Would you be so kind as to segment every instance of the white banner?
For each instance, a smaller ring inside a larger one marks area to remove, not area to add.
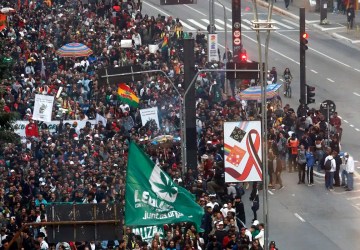
[[[96,114],[96,122],[99,123],[97,122],[101,121],[104,127],[105,127],[107,123],[107,119],[105,117],[98,114]]]
[[[157,45],[151,45],[153,44],[149,45],[149,52],[152,53],[156,53],[159,48],[159,46]]]
[[[224,122],[224,144],[225,182],[237,182],[262,181],[262,172],[261,165],[262,167],[261,130],[261,121],[243,121],[239,122]]]
[[[210,62],[215,61],[219,61],[218,50],[218,35],[216,34],[209,34],[208,37],[208,61]]]
[[[140,112],[142,122],[142,126],[145,126],[146,122],[152,119],[155,120],[156,123],[159,129],[160,129],[160,126],[158,116],[158,111],[157,107],[153,107],[155,108],[141,109]]]
[[[142,240],[147,242],[150,243],[151,243],[153,239],[156,234],[159,234],[161,240],[164,236],[164,233],[163,226],[145,226],[143,227],[137,227],[133,229],[133,233],[136,235],[137,235],[141,236]]]
[[[22,137],[26,137],[25,132],[25,128],[29,121],[16,121],[14,124],[14,132],[18,134],[18,135]],[[64,119],[63,124],[69,123],[71,125],[76,121],[78,125],[77,126],[77,130],[81,130],[80,129],[85,127],[86,123],[86,122],[90,122],[93,125],[97,124],[97,121],[95,120],[80,121],[78,120],[65,120]],[[53,121],[49,122],[44,122],[48,127],[49,132],[52,133],[56,132],[57,130],[58,124],[59,126],[60,121]],[[40,124],[39,127],[41,126]]]
[[[122,40],[121,40],[120,44],[121,48],[132,48],[133,44],[132,46],[132,40],[130,39],[124,39]]]
[[[49,122],[51,121],[53,105],[54,101],[54,96],[50,96],[37,94],[35,96],[35,103],[34,107],[33,116],[32,118],[35,120]]]

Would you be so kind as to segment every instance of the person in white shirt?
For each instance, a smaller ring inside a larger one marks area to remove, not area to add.
[[[46,235],[42,232],[41,232],[39,233],[38,234],[38,240],[40,244],[40,249],[43,250],[48,250],[49,248],[48,243],[44,240],[45,236]]]
[[[353,157],[349,155],[350,154],[346,152],[344,153],[343,164],[343,170],[341,174],[342,184],[342,186],[344,186],[346,191],[352,191],[353,189],[353,176],[355,168],[354,165],[354,161]],[[345,181],[346,178],[346,183]]]
[[[331,168],[330,170],[326,170],[325,175],[325,186],[329,191],[333,191],[334,190],[333,185],[334,174],[336,170],[336,162],[334,158],[334,155],[337,153],[333,151],[332,154],[329,155],[325,158],[324,162],[324,166],[329,159],[331,162]]]
[[[258,239],[261,246],[262,247],[264,248],[264,224],[262,223],[260,223],[259,226],[258,225],[260,231],[259,234],[254,237],[254,239]]]

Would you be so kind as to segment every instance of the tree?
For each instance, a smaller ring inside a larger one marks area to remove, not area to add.
[[[18,118],[18,114],[17,113],[4,111],[5,103],[5,102],[2,98],[0,101],[0,151],[1,149],[5,143],[15,143],[19,142],[20,138],[20,136],[15,133],[13,125],[17,118]]]

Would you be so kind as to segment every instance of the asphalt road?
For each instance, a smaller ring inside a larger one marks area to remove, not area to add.
[[[360,221],[360,192],[356,184],[360,181],[357,176],[355,180],[355,192],[345,192],[340,188],[336,188],[334,193],[326,191],[321,177],[316,178],[316,185],[312,187],[297,184],[297,175],[284,173],[285,189],[276,191],[269,195],[270,238],[278,243],[280,249],[354,249],[358,248],[360,229],[357,225]],[[331,34],[315,29],[311,24],[306,26],[309,34],[309,48],[306,55],[307,69],[307,84],[316,87],[316,103],[309,106],[318,108],[321,102],[329,99],[335,102],[339,114],[342,118],[344,131],[341,150],[350,152],[359,161],[360,121],[357,108],[360,103],[360,67],[359,63],[360,49],[347,45],[340,40],[332,38]],[[271,32],[269,55],[269,67],[276,66],[280,75],[286,67],[290,68],[294,77],[293,84],[293,99],[283,99],[283,104],[288,103],[292,106],[297,107],[299,98],[299,29],[298,20],[274,13],[273,18],[277,23],[278,30]],[[169,6],[159,6],[159,0],[148,0],[143,3],[144,13],[157,16],[158,14],[180,18],[185,30],[195,33],[197,29],[205,30],[208,24],[208,0],[199,0],[197,5]],[[255,32],[251,30],[249,23],[253,18],[251,1],[243,1],[242,30],[243,42],[250,60],[258,61],[258,47]],[[223,9],[220,5],[215,4],[215,19],[219,36],[219,46],[223,54],[225,43],[224,21]],[[228,18],[227,22],[229,27],[228,40],[231,48],[231,0],[223,0]],[[266,18],[266,9],[259,7],[258,12],[261,19]],[[253,218],[248,207],[248,221]],[[262,34],[262,46],[265,42],[265,34]],[[307,19],[308,24],[318,21]],[[248,194],[245,200],[249,208]],[[356,162],[357,168],[360,168],[360,163]],[[261,209],[259,217],[261,221]]]

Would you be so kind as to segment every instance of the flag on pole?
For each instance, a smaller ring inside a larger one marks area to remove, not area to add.
[[[7,21],[7,16],[4,14],[0,14],[0,31],[2,31],[5,27],[6,29]]]
[[[135,93],[129,86],[124,83],[120,83],[118,87],[118,99],[130,105],[130,106],[137,107],[139,103],[139,99]]]
[[[175,184],[169,176],[161,169],[160,165],[156,164],[133,142],[131,142],[129,148],[128,162],[126,180],[126,192],[125,197],[126,201],[125,208],[125,224],[128,226],[148,226],[159,225],[183,222],[190,222],[194,223],[198,231],[201,231],[200,227],[202,218],[205,210],[195,202],[195,196],[185,189]]]

